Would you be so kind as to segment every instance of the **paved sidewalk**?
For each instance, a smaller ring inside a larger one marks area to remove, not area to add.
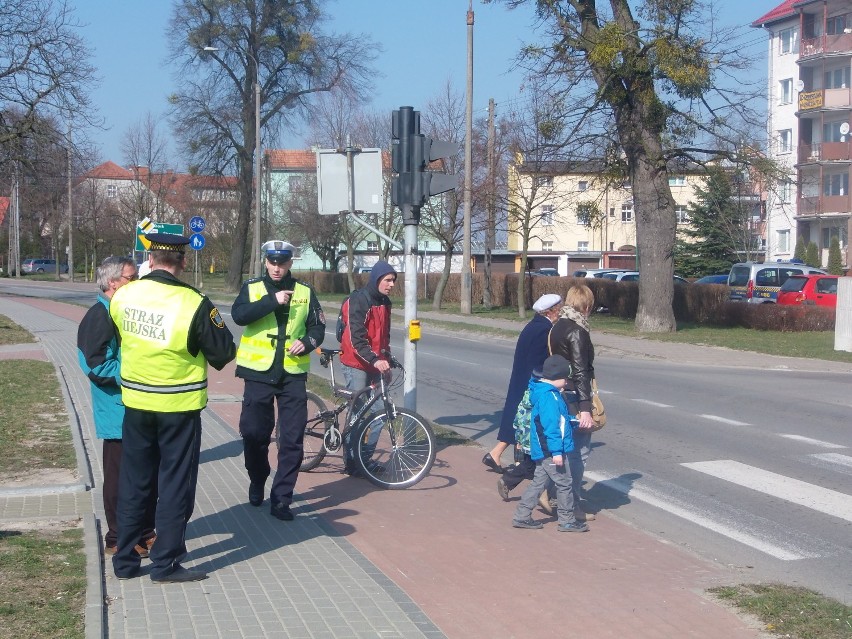
[[[332,456],[315,472],[300,475],[295,522],[283,524],[268,515],[268,500],[260,510],[246,505],[247,484],[236,427],[242,386],[231,366],[210,376],[211,403],[203,415],[204,438],[195,514],[188,527],[189,566],[211,572],[210,580],[191,584],[158,586],[145,577],[119,582],[102,562],[99,534],[95,534],[93,521],[102,518],[100,446],[94,439],[87,381],[76,366],[75,330],[86,309],[43,300],[3,297],[3,313],[32,331],[68,389],[73,427],[79,418],[81,441],[91,469],[92,490],[84,491],[89,480],[82,476],[79,491],[54,494],[43,486],[17,495],[0,495],[3,528],[24,517],[82,517],[88,524],[86,542],[90,563],[87,637],[471,637],[531,637],[570,629],[590,637],[662,638],[666,637],[751,638],[761,633],[703,594],[706,587],[739,580],[737,574],[700,560],[602,513],[586,535],[559,535],[552,524],[539,531],[515,530],[508,525],[515,503],[502,503],[495,494],[496,475],[483,471],[478,446],[455,446],[439,451],[433,474],[410,491],[384,491],[340,473],[340,457]],[[629,356],[659,356],[627,344]]]

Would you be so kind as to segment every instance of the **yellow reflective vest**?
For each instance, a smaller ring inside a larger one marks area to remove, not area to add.
[[[274,361],[278,336],[277,316],[272,312],[245,327],[240,342],[236,359],[237,365],[256,371],[268,371],[272,366]],[[297,282],[290,300],[288,320],[285,333],[286,337],[283,349],[283,367],[286,372],[296,374],[308,372],[310,367],[310,354],[291,355],[289,349],[294,340],[300,339],[306,335],[306,322],[310,306],[310,288],[301,283]],[[256,302],[268,293],[263,280],[248,283],[249,302]]]
[[[126,406],[141,410],[170,413],[200,410],[207,404],[207,362],[201,351],[194,358],[187,349],[190,326],[204,298],[198,291],[189,287],[164,284],[150,278],[128,283],[115,292],[110,304],[110,314],[121,336],[121,367],[122,401]]]

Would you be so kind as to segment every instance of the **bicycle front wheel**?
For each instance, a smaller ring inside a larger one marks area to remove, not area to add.
[[[327,451],[324,445],[324,439],[327,428],[326,422],[321,416],[327,409],[326,405],[320,397],[312,392],[307,391],[307,401],[308,417],[304,433],[303,442],[304,457],[299,471],[309,471],[317,467],[323,459]]]
[[[403,489],[415,485],[428,474],[434,462],[436,451],[435,437],[430,425],[422,416],[406,409],[397,409],[396,417],[390,421],[384,413],[376,416],[360,429],[356,448],[356,461],[363,475],[374,485],[387,489]]]

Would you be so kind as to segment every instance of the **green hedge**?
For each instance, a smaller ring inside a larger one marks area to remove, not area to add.
[[[815,306],[781,306],[773,304],[753,304],[728,301],[729,288],[725,285],[675,285],[673,308],[676,320],[681,323],[706,324],[723,327],[741,327],[762,330],[789,331],[834,331],[835,309]],[[563,296],[573,284],[586,284],[594,293],[596,306],[608,308],[611,315],[631,319],[635,318],[639,295],[638,283],[632,282],[620,282],[599,278],[584,278],[538,276],[526,278],[524,292],[526,309],[530,309],[534,301],[547,292]],[[296,273],[297,277],[313,286],[318,293],[348,293],[347,274],[316,271]],[[517,307],[517,274],[493,274],[492,279],[492,304],[497,307]],[[443,303],[458,304],[460,300],[460,274],[451,274],[444,290]],[[482,304],[485,279],[480,272],[472,275],[472,297],[474,305]],[[439,273],[427,274],[427,292],[432,297],[441,277]],[[401,301],[404,297],[404,278],[400,276],[392,293],[393,298]],[[354,275],[358,287],[369,282],[369,274]],[[424,279],[423,274],[418,274],[418,291],[422,294]]]

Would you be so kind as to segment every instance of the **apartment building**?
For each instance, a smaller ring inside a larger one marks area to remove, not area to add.
[[[523,228],[528,226],[529,236],[527,265],[522,266],[519,259],[515,271],[556,267],[561,275],[570,275],[576,269],[605,267],[634,268],[636,249],[636,215],[630,181],[615,181],[606,171],[602,161],[539,163],[535,166],[525,164],[520,156],[509,166],[509,188],[510,210],[508,221],[508,249],[520,253],[523,245]],[[674,171],[670,172],[669,183],[676,206],[677,223],[681,227],[689,224],[688,207],[695,199],[695,187],[704,181],[701,171]]]
[[[852,84],[849,79],[852,66],[852,6],[848,0],[787,0],[754,22],[752,26],[765,29],[769,34],[768,131],[770,138],[769,157],[789,169],[788,178],[769,191],[767,207],[767,259],[782,259],[792,257],[798,237],[818,245],[823,266],[827,264],[829,247],[833,238],[839,238],[844,264],[848,264],[848,240],[852,200],[849,189],[852,154],[850,150],[850,128],[852,112]]]

